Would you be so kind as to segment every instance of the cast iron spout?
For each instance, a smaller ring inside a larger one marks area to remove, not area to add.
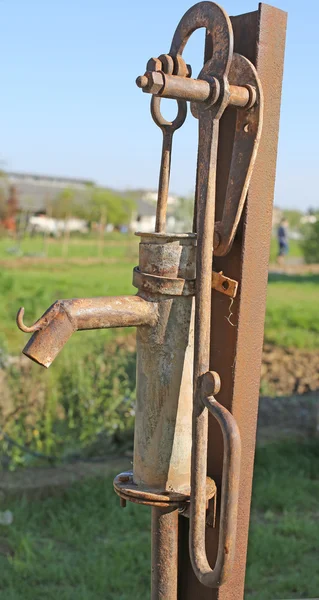
[[[20,308],[17,317],[17,324],[22,331],[33,334],[23,350],[24,354],[37,363],[48,368],[71,336],[76,330],[82,330],[149,325],[154,325],[157,320],[157,304],[145,300],[138,296],[120,296],[116,297],[104,297],[81,299],[57,300],[32,327],[27,327],[23,321],[24,309]]]

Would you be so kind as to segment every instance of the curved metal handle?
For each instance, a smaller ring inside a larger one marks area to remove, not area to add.
[[[214,50],[213,57],[206,62],[199,76],[199,78],[213,71],[215,76],[223,76],[228,73],[232,59],[233,47],[233,33],[230,19],[227,14],[218,4],[208,1],[204,1],[198,3],[193,6],[184,14],[177,27],[174,34],[169,54],[174,58],[182,54],[188,40],[193,32],[200,28],[205,28],[211,37]]]
[[[234,560],[236,535],[241,451],[241,443],[239,430],[236,421],[231,413],[215,400],[214,396],[203,397],[204,411],[208,410],[218,422],[222,431],[224,447],[219,537],[217,558],[213,570],[210,566],[207,558],[205,545],[206,509],[205,495],[201,494],[202,485],[205,486],[205,481],[201,481],[206,474],[200,467],[199,479],[192,476],[190,516],[190,537],[189,541],[191,562],[195,573],[200,582],[207,587],[215,588],[220,586],[226,581],[230,574]],[[200,461],[201,465],[206,465],[207,457],[207,435],[206,438],[206,447]],[[197,465],[193,462],[192,469],[196,469]]]
[[[230,251],[244,207],[248,189],[254,167],[262,131],[263,119],[263,95],[261,83],[254,65],[245,57],[234,53],[229,75],[229,81],[230,85],[247,88],[250,98],[249,104],[244,108],[240,108],[236,110],[235,132],[232,155],[223,211],[222,220],[215,224],[215,239],[219,244],[213,248],[216,256],[224,256]]]

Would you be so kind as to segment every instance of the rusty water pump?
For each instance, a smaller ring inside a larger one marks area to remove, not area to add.
[[[134,269],[133,282],[138,291],[136,296],[105,297],[86,299],[59,300],[30,328],[23,324],[23,308],[18,312],[17,321],[21,331],[34,333],[22,352],[27,356],[47,368],[75,330],[137,326],[137,391],[133,471],[119,474],[114,481],[114,488],[123,506],[128,501],[152,506],[152,599],[177,600],[178,550],[178,518],[189,518],[189,552],[194,572],[201,583],[212,588],[221,586],[229,576],[233,564],[236,533],[241,444],[238,427],[231,413],[214,399],[222,385],[218,373],[209,370],[211,293],[223,293],[234,299],[238,282],[212,270],[213,253],[224,257],[231,248],[243,209],[261,133],[263,109],[263,95],[255,67],[243,56],[233,52],[233,33],[231,21],[223,9],[213,2],[200,2],[186,12],[175,31],[169,53],[148,60],[146,73],[137,79],[137,85],[146,93],[151,93],[151,116],[164,133],[155,232],[140,234],[139,266]],[[168,194],[173,133],[184,124],[188,101],[199,124],[198,158],[193,233],[166,234],[166,208]],[[215,223],[215,199],[219,122],[225,111],[233,111],[233,150],[225,191],[224,209],[220,220]],[[208,413],[216,419],[222,431],[224,443],[223,473],[221,490],[217,490],[215,482],[207,476]],[[200,27],[206,28],[211,49],[197,78],[192,78],[191,67],[185,63],[182,54],[190,35]],[[217,491],[220,498],[218,551],[215,565],[211,567],[206,555],[205,542],[206,527],[214,527]],[[178,107],[176,120],[168,123],[160,113],[161,97],[176,99]]]

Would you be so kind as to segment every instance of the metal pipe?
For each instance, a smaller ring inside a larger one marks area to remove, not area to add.
[[[158,321],[154,327],[139,327],[137,331],[137,385],[135,417],[133,472],[134,483],[142,489],[160,493],[170,493],[189,494],[190,486],[191,453],[192,437],[192,402],[194,333],[194,297],[190,295],[174,295],[171,285],[172,280],[181,282],[187,291],[187,281],[195,278],[196,235],[192,234],[166,234],[142,234],[139,257],[140,279],[139,283],[140,293],[149,299],[158,300]],[[150,274],[162,287],[162,293],[157,292],[157,286],[151,286],[147,278]]]
[[[144,92],[155,94],[159,97],[203,103],[210,101],[214,103],[218,100],[219,94],[218,81],[213,78],[209,79],[195,79],[173,75],[169,75],[160,71],[148,71],[144,75],[137,78],[136,83]],[[229,85],[229,90],[230,94],[228,102],[229,106],[241,107],[243,108],[252,103],[251,92],[246,86]]]
[[[138,296],[120,296],[116,297],[104,297],[81,299],[57,300],[32,327],[25,326],[23,322],[24,308],[20,309],[17,316],[17,322],[20,329],[25,332],[34,332],[23,350],[24,354],[37,363],[48,368],[71,336],[77,330],[84,330],[121,327],[138,326],[142,325],[147,326],[154,325],[157,320],[157,303],[149,302]]]
[[[177,600],[177,584],[178,562],[178,510],[171,508],[164,509],[153,507],[152,510],[152,564],[151,587],[151,600]]]

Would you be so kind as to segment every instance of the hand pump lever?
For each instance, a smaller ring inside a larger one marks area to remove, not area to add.
[[[23,352],[44,366],[49,366],[74,330],[126,326],[137,326],[137,392],[133,471],[119,474],[114,481],[114,488],[124,506],[127,500],[152,506],[152,600],[177,600],[178,514],[190,518],[189,551],[194,572],[202,584],[209,587],[219,587],[229,578],[234,558],[240,466],[240,434],[233,415],[215,399],[221,384],[218,374],[210,370],[211,308],[212,288],[234,298],[238,283],[212,271],[213,253],[221,257],[230,250],[242,212],[258,147],[262,124],[263,96],[255,68],[245,57],[233,52],[233,33],[230,19],[221,7],[212,2],[203,1],[195,5],[183,16],[175,32],[169,53],[148,61],[146,74],[137,78],[137,85],[146,93],[151,93],[151,115],[163,133],[163,139],[155,233],[141,233],[139,266],[134,269],[133,283],[138,290],[137,296],[64,300],[58,301],[31,327],[24,326],[22,308],[17,319],[20,329],[33,334]],[[193,234],[166,234],[166,214],[173,134],[185,122],[188,100],[199,125],[198,154]],[[216,564],[210,565],[206,555],[205,542],[206,527],[212,525],[210,504],[216,502],[216,484],[207,474],[208,413],[218,421],[224,439],[224,455],[219,517],[219,537]],[[220,121],[225,111],[235,111],[233,149],[221,220],[215,222],[216,177]],[[201,27],[206,28],[207,38],[204,65],[197,79],[192,78],[191,69],[181,55],[192,32]],[[177,99],[178,113],[174,121],[168,123],[160,113],[161,97]]]

